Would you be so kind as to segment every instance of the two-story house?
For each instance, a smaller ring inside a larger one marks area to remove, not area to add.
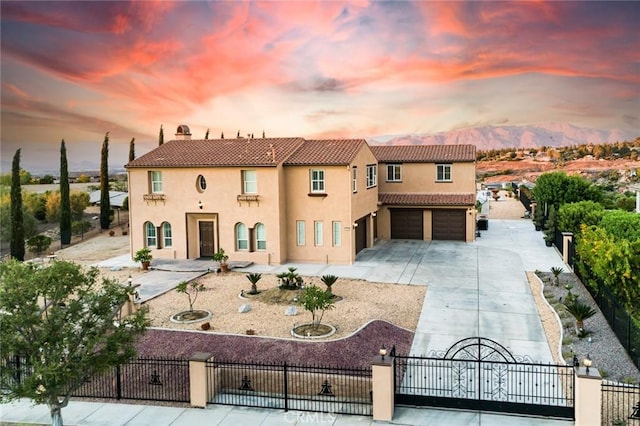
[[[463,241],[473,241],[475,236],[475,172],[476,149],[474,145],[411,145],[409,146],[372,146],[372,150],[378,161],[380,178],[379,189],[379,210],[377,216],[377,237],[384,239],[458,240]]]
[[[223,247],[232,260],[249,261],[261,264],[279,264],[287,262],[306,262],[350,264],[361,249],[373,246],[375,238],[457,239],[471,241],[474,235],[475,147],[370,147],[364,139],[310,140],[299,138],[241,138],[192,141],[188,126],[180,125],[175,139],[128,163],[131,252],[149,246],[156,258],[208,258]]]
[[[378,163],[364,139],[335,140],[305,140],[301,138],[243,138],[208,140],[192,140],[187,126],[178,126],[177,137],[126,165],[129,179],[131,246],[133,252],[145,246],[152,247],[154,258],[189,258],[210,257],[220,248],[224,248],[232,260],[251,261],[264,264],[278,264],[286,261],[349,264],[353,262],[358,251],[373,244],[372,214],[377,208],[378,194],[376,185],[366,181],[366,172]]]

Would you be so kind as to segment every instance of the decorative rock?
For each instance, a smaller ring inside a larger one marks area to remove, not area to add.
[[[240,306],[238,310],[239,313],[246,313],[250,311],[251,309],[251,305],[249,304],[244,304]]]
[[[285,315],[288,316],[293,316],[297,315],[297,310],[295,306],[288,306],[285,311]]]

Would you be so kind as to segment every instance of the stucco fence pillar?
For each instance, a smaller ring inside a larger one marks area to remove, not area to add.
[[[602,378],[599,372],[596,368],[575,367],[575,424],[582,426],[601,426],[602,384]]]
[[[567,265],[571,264],[570,263],[569,254],[570,256],[569,250],[569,246],[573,241],[573,233],[571,232],[562,232],[562,242],[563,246],[562,248],[563,258],[563,262]]]
[[[214,389],[212,388],[214,380],[210,378],[208,373],[207,362],[212,360],[212,353],[197,352],[192,355],[189,361],[190,395],[190,405],[193,407],[202,408],[206,408],[208,402],[213,395]]]
[[[372,363],[372,409],[374,421],[391,421],[394,414],[394,368],[393,357],[387,356],[386,357],[376,356]]]

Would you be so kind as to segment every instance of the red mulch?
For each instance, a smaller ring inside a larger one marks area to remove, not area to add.
[[[389,349],[394,345],[398,354],[408,354],[413,340],[414,333],[383,321],[373,321],[354,335],[340,340],[317,342],[306,340],[295,340],[268,338],[264,337],[221,334],[209,332],[189,332],[177,330],[168,330],[150,329],[139,340],[137,347],[139,357],[163,357],[188,358],[196,352],[209,352],[218,360],[237,362],[278,363],[286,362],[290,364],[305,365],[319,365],[361,368],[369,366],[382,345]]]

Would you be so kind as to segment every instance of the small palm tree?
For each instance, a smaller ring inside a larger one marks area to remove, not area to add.
[[[338,279],[338,277],[334,275],[324,275],[321,277],[321,281],[327,286],[327,290],[329,294],[333,295],[331,287]]]
[[[558,285],[560,284],[559,277],[564,271],[565,270],[561,267],[552,267],[551,270],[552,275],[553,273],[555,284]]]
[[[595,315],[597,312],[595,309],[586,304],[582,303],[575,299],[571,303],[566,305],[567,311],[575,318],[576,322],[576,328],[579,330],[583,329],[585,320]]]
[[[251,290],[247,293],[253,295],[258,294],[257,285],[258,281],[263,277],[260,273],[250,273],[246,275],[246,277],[251,283]]]

